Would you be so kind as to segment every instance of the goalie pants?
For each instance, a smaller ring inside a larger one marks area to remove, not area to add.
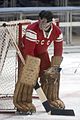
[[[51,64],[48,52],[44,52],[43,54],[36,56],[39,57],[41,59],[40,70],[40,75],[42,75],[43,71],[48,69],[51,65]]]

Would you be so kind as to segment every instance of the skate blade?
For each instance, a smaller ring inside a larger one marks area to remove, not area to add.
[[[26,112],[22,111],[16,111],[16,113],[15,111],[16,115],[32,115],[32,112],[30,111]]]

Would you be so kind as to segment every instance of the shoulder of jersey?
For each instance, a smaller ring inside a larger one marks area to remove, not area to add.
[[[38,26],[38,22],[34,22],[34,23],[28,25],[27,28],[28,29],[35,31]]]

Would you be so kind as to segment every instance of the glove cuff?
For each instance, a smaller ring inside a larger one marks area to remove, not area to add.
[[[60,67],[61,61],[62,63],[63,57],[61,56],[52,56],[51,59],[51,67],[56,66],[56,67]]]

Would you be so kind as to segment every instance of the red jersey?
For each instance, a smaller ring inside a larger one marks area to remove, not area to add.
[[[39,22],[40,21],[36,22],[32,24],[28,25],[28,26],[26,30],[26,34],[23,38],[23,42],[24,46],[23,51],[24,51],[24,55],[31,55],[36,57],[41,54],[42,54],[47,51],[48,48],[53,41],[54,49],[54,56],[62,56],[63,44],[63,36],[61,30],[56,25],[52,23],[51,30],[50,29],[49,33],[47,37],[45,31],[41,30],[39,27]]]

